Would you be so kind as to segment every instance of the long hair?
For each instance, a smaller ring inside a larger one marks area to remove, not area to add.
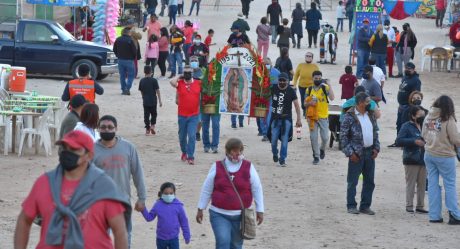
[[[384,34],[383,31],[383,27],[380,23],[378,26],[377,24],[376,30],[376,34],[378,34],[380,38],[383,38]]]
[[[99,118],[99,109],[98,105],[90,103],[88,103],[83,106],[81,113],[80,121],[89,128],[95,129],[97,126]]]
[[[162,27],[160,30],[160,36],[162,37],[164,36],[169,37],[168,29],[166,27]]]
[[[154,34],[152,34],[149,38],[148,44],[149,42],[149,48],[151,48],[152,43],[157,42],[158,40],[157,36]]]
[[[289,49],[286,47],[282,47],[280,57],[283,58],[289,58]]]
[[[455,120],[456,121],[454,104],[452,99],[448,96],[446,95],[442,95],[436,99],[432,106],[440,109],[442,111],[441,112],[440,116],[442,121],[446,121],[450,119],[450,117],[453,117]]]

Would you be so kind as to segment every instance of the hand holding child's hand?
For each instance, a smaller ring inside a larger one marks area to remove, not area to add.
[[[145,203],[141,201],[137,201],[135,205],[135,209],[136,211],[141,212],[143,211],[145,207]]]

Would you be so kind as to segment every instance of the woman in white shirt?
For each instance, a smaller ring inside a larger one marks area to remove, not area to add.
[[[96,130],[99,118],[99,109],[97,105],[92,103],[88,103],[86,104],[85,104],[81,112],[80,119],[80,123],[79,121],[74,129],[75,130],[79,130],[84,132],[90,136],[93,140],[95,143],[100,137],[99,132]]]
[[[257,224],[260,225],[263,221],[264,204],[263,201],[263,191],[259,176],[252,163],[243,159],[243,144],[241,140],[234,138],[230,138],[225,145],[226,157],[222,161],[218,161],[212,165],[207,177],[203,185],[198,206],[198,211],[196,217],[197,222],[201,224],[203,219],[203,211],[211,200],[211,205],[209,209],[210,219],[216,242],[216,248],[234,248],[241,249],[243,244],[243,239],[240,232],[242,206],[239,198],[232,185],[232,181],[235,186],[243,203],[244,208],[248,208],[252,206],[253,201],[255,201],[256,209]]]

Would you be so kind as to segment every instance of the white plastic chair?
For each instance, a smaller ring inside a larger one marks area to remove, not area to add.
[[[53,133],[55,141],[57,141],[59,137],[59,133],[61,124],[66,115],[67,115],[68,111],[66,108],[62,107],[61,108],[54,112],[54,118],[48,125],[49,129],[54,131],[53,132]]]
[[[4,155],[8,155],[9,150],[11,142],[11,135],[10,124],[8,119],[5,115],[1,115],[0,118],[0,129],[4,130],[3,131],[2,133],[3,135],[3,149]],[[0,110],[2,110],[2,106],[0,106]]]
[[[37,128],[25,128],[21,130],[21,134],[18,154],[19,158],[22,154],[23,147],[24,145],[24,141],[27,135],[32,136],[34,136],[34,139],[40,138],[40,140],[38,146],[40,147],[43,145],[45,149],[46,155],[46,156],[50,156],[51,154],[52,149],[51,144],[51,138],[48,125],[49,120],[52,118],[53,113],[51,108],[48,108],[43,114],[40,118],[38,123]]]
[[[422,55],[421,62],[421,71],[425,70],[424,69],[425,64],[427,61],[430,65],[431,63],[431,55],[430,53],[431,49],[435,48],[435,46],[433,45],[425,45],[421,50]]]

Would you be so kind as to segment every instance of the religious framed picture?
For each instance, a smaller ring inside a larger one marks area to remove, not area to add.
[[[221,83],[222,81],[221,89],[221,93],[219,107],[219,113],[224,114],[231,114],[244,115],[248,116],[250,114],[251,98],[252,76],[253,67],[244,67],[226,66],[222,66]]]

